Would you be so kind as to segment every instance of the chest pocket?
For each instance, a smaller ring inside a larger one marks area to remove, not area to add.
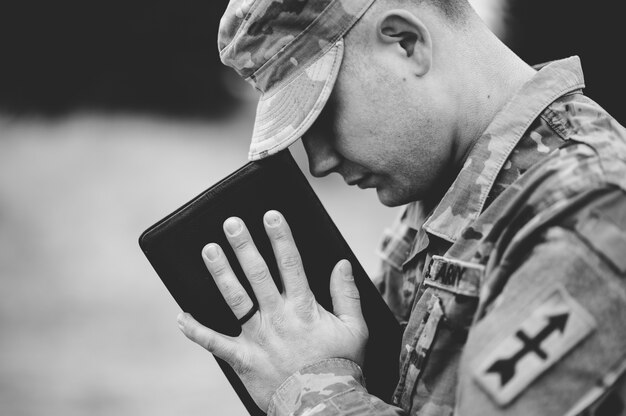
[[[400,380],[393,397],[394,404],[410,412],[431,415],[449,415],[453,413],[455,392],[457,381],[457,369],[462,349],[465,344],[477,304],[484,270],[482,266],[434,255],[424,271],[424,278],[419,287],[412,313],[403,337],[403,346],[400,363]]]

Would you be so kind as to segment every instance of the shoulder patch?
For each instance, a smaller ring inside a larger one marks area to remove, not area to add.
[[[524,391],[536,378],[547,370],[585,338],[595,329],[596,324],[592,316],[568,294],[564,287],[560,286],[553,289],[543,301],[507,336],[473,366],[473,378],[498,405],[506,406]]]

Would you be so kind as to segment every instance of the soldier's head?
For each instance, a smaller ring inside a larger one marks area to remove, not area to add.
[[[452,166],[462,163],[467,148],[459,136],[477,136],[481,131],[471,118],[471,113],[478,111],[469,97],[485,86],[472,82],[472,67],[466,66],[477,60],[473,52],[493,40],[466,0],[231,0],[220,27],[219,48],[223,62],[232,67],[261,93],[249,156],[252,161],[274,154],[301,138],[307,153],[311,172],[318,177],[337,171],[350,184],[376,188],[381,202],[391,206],[424,198],[447,179]]]

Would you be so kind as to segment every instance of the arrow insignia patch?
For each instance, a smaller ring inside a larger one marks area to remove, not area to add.
[[[558,287],[523,320],[512,334],[506,337],[489,352],[474,368],[473,374],[476,381],[499,405],[504,406],[512,401],[539,376],[592,332],[596,326],[593,317],[568,294],[563,287]]]

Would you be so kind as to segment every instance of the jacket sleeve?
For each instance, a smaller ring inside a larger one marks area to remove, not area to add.
[[[487,283],[500,292],[483,310],[469,335],[460,367],[457,412],[466,416],[508,415],[513,414],[551,415],[608,414],[623,415],[626,411],[625,381],[626,377],[626,248],[626,194],[620,189],[592,199],[572,214],[552,220],[548,227],[509,250],[486,277]]]
[[[400,416],[407,414],[400,409],[387,404],[376,397],[369,394],[364,386],[364,380],[360,367],[353,362],[345,359],[327,359],[305,367],[287,379],[273,395],[268,411],[268,416],[285,416],[289,415],[308,416]]]

